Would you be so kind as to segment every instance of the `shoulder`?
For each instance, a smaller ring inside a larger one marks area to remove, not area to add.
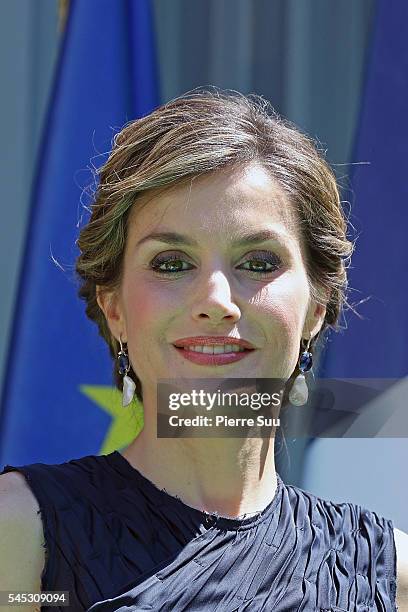
[[[23,474],[17,471],[11,471],[0,475],[0,510],[2,518],[16,521],[29,520],[33,525],[41,526],[41,520],[39,516],[39,505],[37,500],[26,480]]]
[[[0,475],[0,539],[3,556],[3,565],[0,580],[0,590],[26,590],[39,591],[42,570],[45,562],[45,552],[43,546],[43,530],[38,503],[35,497],[22,474],[17,472],[9,472]]]
[[[397,603],[399,612],[408,612],[408,534],[394,527],[394,538],[396,551],[397,565]]]

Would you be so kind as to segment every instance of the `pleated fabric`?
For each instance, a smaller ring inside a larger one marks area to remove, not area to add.
[[[157,487],[130,464],[118,451],[104,456],[88,456],[55,465],[37,463],[24,466],[5,466],[3,473],[16,470],[24,475],[38,501],[43,524],[46,562],[41,579],[41,590],[64,590],[70,593],[69,607],[42,606],[42,610],[56,611],[123,612],[150,610],[157,612],[372,612],[396,612],[396,555],[392,521],[356,504],[335,503],[283,482],[277,473],[277,486],[273,499],[261,513],[232,518],[206,513],[187,505],[178,498]]]

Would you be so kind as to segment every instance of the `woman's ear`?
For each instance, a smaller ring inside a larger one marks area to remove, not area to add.
[[[311,300],[309,306],[304,325],[302,337],[307,339],[312,338],[319,332],[323,325],[325,319],[330,293],[328,289],[321,288],[322,293],[321,296],[323,297],[322,301],[324,304],[318,302],[314,300]]]
[[[308,318],[309,320],[307,327],[307,330],[303,337],[306,338],[312,338],[319,332],[322,327],[326,314],[326,307],[316,303],[317,302],[313,302],[312,311]]]
[[[124,314],[119,292],[105,289],[103,287],[97,286],[96,291],[97,302],[104,315],[111,333],[117,340],[121,337],[125,342],[127,335]]]

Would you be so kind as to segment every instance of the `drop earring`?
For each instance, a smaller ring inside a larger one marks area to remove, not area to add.
[[[136,387],[135,383],[129,375],[128,377],[128,373],[130,369],[130,364],[127,352],[127,350],[122,346],[121,335],[119,339],[120,346],[120,350],[117,355],[118,363],[118,369],[120,374],[124,375],[123,378],[122,406],[125,407],[129,405],[133,399]]]
[[[312,353],[308,351],[311,340],[310,338],[305,349],[301,354],[299,360],[299,367],[300,373],[296,378],[289,394],[288,398],[292,405],[299,406],[306,404],[308,400],[308,389],[305,377],[305,372],[311,370],[313,363]]]

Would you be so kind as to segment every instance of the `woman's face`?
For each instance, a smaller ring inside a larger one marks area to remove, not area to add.
[[[240,169],[228,169],[201,176],[166,191],[152,190],[139,198],[130,213],[121,287],[109,304],[99,298],[113,334],[127,342],[130,361],[142,384],[144,397],[149,388],[156,390],[157,381],[164,378],[271,377],[288,379],[297,364],[301,337],[308,338],[319,331],[326,311],[311,301],[302,247],[291,205],[277,183],[262,166],[253,164]],[[188,344],[193,347],[195,337],[231,337],[247,341],[255,349],[241,354],[242,358],[225,363],[229,356],[220,357],[223,363],[197,363],[194,357],[187,358],[184,348],[175,348],[182,338],[193,338]],[[264,232],[257,242],[240,242],[243,238]],[[152,234],[172,234],[167,239]]]

